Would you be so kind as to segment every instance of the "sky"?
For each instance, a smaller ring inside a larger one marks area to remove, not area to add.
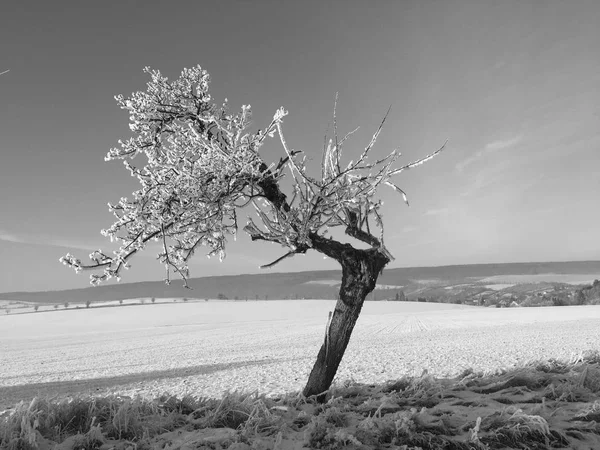
[[[283,125],[288,144],[318,161],[338,92],[337,114],[340,134],[361,127],[346,145],[348,160],[359,155],[391,105],[391,111],[373,154],[381,157],[397,147],[402,153],[401,164],[429,154],[448,140],[446,150],[429,163],[402,174],[394,181],[408,193],[410,208],[392,190],[382,189],[386,246],[396,258],[389,267],[540,261],[599,260],[600,125],[600,1],[537,1],[533,0],[297,1],[133,1],[105,2],[8,0],[0,2],[0,74],[0,110],[0,292],[64,289],[88,286],[88,273],[77,275],[57,262],[68,251],[85,260],[92,249],[115,250],[99,232],[114,222],[106,206],[138,188],[120,162],[103,162],[107,151],[129,136],[128,113],[119,109],[113,96],[143,90],[149,78],[141,70],[148,65],[175,79],[183,68],[199,65],[211,74],[211,93],[217,104],[227,97],[233,110],[252,104],[254,129],[264,128],[280,105],[290,111]],[[192,277],[260,272],[259,265],[271,262],[287,251],[274,244],[254,242],[242,235],[230,243],[224,263],[198,254],[190,265]],[[138,255],[121,281],[161,280],[165,273],[153,252]],[[338,268],[336,263],[315,252],[285,260],[272,270],[280,272]],[[265,161],[277,161],[284,150],[275,138],[260,150]]]

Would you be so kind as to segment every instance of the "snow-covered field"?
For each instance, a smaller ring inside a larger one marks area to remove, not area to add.
[[[275,393],[302,389],[324,336],[327,312],[333,310],[335,301],[299,300],[293,301],[203,302],[149,304],[127,307],[58,310],[48,313],[0,315],[0,409],[36,395],[119,392],[128,395],[139,394],[153,396],[164,393],[218,396],[225,390],[241,389]],[[428,371],[436,375],[453,375],[469,367],[479,370],[492,370],[536,359],[560,358],[567,359],[587,350],[600,350],[600,306],[501,309],[414,302],[366,302],[338,374],[338,380],[353,379],[360,382],[379,382]]]

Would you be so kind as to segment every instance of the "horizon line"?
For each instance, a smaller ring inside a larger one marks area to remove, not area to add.
[[[424,269],[452,267],[479,266],[502,265],[550,264],[555,263],[563,264],[576,263],[600,263],[600,259],[596,260],[565,260],[513,262],[498,262],[459,264],[444,265],[422,266],[388,267],[383,270],[406,269]],[[29,294],[33,293],[73,291],[97,288],[99,287],[131,285],[135,284],[164,282],[164,280],[146,280],[144,281],[136,281],[123,283],[107,284],[102,284],[98,286],[88,286],[80,288],[54,289],[34,291],[14,291],[0,292],[0,296],[11,294]],[[324,272],[339,272],[341,269],[305,270],[281,272],[238,273],[240,274],[212,275],[200,277],[189,277],[188,281],[196,279],[218,278],[246,276],[277,275],[323,272]],[[181,279],[176,280],[171,280],[172,283]]]

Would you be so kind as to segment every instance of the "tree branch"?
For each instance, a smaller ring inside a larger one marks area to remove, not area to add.
[[[373,248],[377,248],[381,246],[379,239],[367,232],[363,230],[353,227],[348,226],[345,230],[346,234],[358,240],[368,244],[372,246]]]
[[[294,255],[299,252],[294,251],[290,251],[269,264],[263,265],[260,266],[261,269],[265,269],[270,268],[274,266],[286,258],[294,256]]]
[[[112,258],[97,251],[91,255],[92,264],[86,266],[69,254],[61,260],[78,271],[85,269],[102,269],[102,276],[93,275],[92,284],[120,275],[121,268],[129,268],[128,259],[143,249],[147,240],[163,238],[159,258],[166,267],[168,280],[171,266],[186,281],[189,271],[188,262],[197,246],[204,245],[211,248],[209,255],[224,257],[228,234],[237,232],[236,210],[253,202],[262,225],[256,226],[251,216],[244,229],[252,239],[279,243],[288,253],[262,268],[270,268],[284,259],[312,248],[340,262],[361,259],[366,254],[388,260],[392,257],[384,247],[381,202],[373,197],[384,183],[406,198],[404,191],[389,179],[394,175],[423,163],[441,151],[443,147],[426,157],[394,170],[393,166],[401,155],[396,149],[383,159],[370,161],[371,153],[389,114],[389,109],[357,160],[342,165],[343,145],[355,129],[339,140],[337,118],[337,94],[333,114],[333,137],[324,143],[321,176],[314,179],[308,175],[306,158],[290,148],[283,135],[282,120],[288,113],[282,108],[278,109],[268,127],[249,134],[251,111],[249,106],[242,106],[240,114],[229,114],[226,102],[221,106],[212,103],[208,94],[209,74],[197,66],[182,71],[180,78],[170,81],[158,71],[144,68],[151,78],[146,92],[138,92],[129,97],[116,96],[117,104],[130,114],[130,128],[134,135],[109,151],[104,160],[123,159],[131,175],[143,185],[130,199],[122,197],[118,204],[108,206],[118,220],[101,234],[120,241],[121,246]],[[284,151],[278,162],[265,163],[258,151],[267,137],[273,137],[278,133]],[[370,246],[366,251],[324,236],[327,228],[342,227],[347,235]],[[286,167],[291,171],[293,190],[289,198],[283,193],[281,181]],[[138,169],[126,161],[139,155],[146,159]],[[374,219],[377,227],[371,226],[368,219]],[[266,201],[255,204],[258,197]]]
[[[346,215],[348,219],[348,223],[345,232],[346,234],[370,245],[375,248],[379,248],[381,244],[380,240],[368,232],[361,229],[359,222],[357,213],[346,208]]]
[[[397,175],[403,171],[413,168],[422,164],[430,160],[445,149],[446,144],[447,145],[448,141],[446,140],[444,144],[439,149],[432,153],[422,158],[411,163],[394,170],[389,173],[389,176]]]

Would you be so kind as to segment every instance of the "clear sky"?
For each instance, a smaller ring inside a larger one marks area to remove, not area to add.
[[[128,114],[117,107],[114,96],[144,89],[147,79],[141,70],[148,65],[174,79],[183,68],[199,64],[211,74],[213,98],[219,103],[227,96],[233,109],[252,104],[255,129],[264,127],[279,106],[290,111],[283,126],[289,145],[318,159],[336,95],[339,91],[338,122],[341,133],[361,127],[346,148],[353,157],[364,148],[389,106],[393,107],[374,154],[383,155],[398,146],[406,163],[436,149],[449,139],[447,150],[430,163],[398,176],[397,182],[409,194],[410,208],[392,190],[383,190],[387,245],[396,258],[389,267],[500,262],[600,259],[600,202],[600,3],[596,1],[486,0],[342,1],[119,1],[107,2],[7,0],[0,2],[0,73],[0,105],[0,292],[88,286],[88,274],[77,275],[57,262],[69,250],[84,259],[92,249],[114,249],[98,232],[114,222],[106,206],[138,188],[120,162],[104,163],[104,155],[119,139],[129,137]],[[275,244],[253,243],[243,236],[231,244],[224,263],[197,254],[191,276],[250,273],[286,252]],[[160,280],[165,273],[152,252],[135,258],[123,281]],[[275,267],[278,272],[336,268],[336,264],[315,254],[289,259]],[[263,147],[263,157],[271,162],[283,151],[277,139]]]

